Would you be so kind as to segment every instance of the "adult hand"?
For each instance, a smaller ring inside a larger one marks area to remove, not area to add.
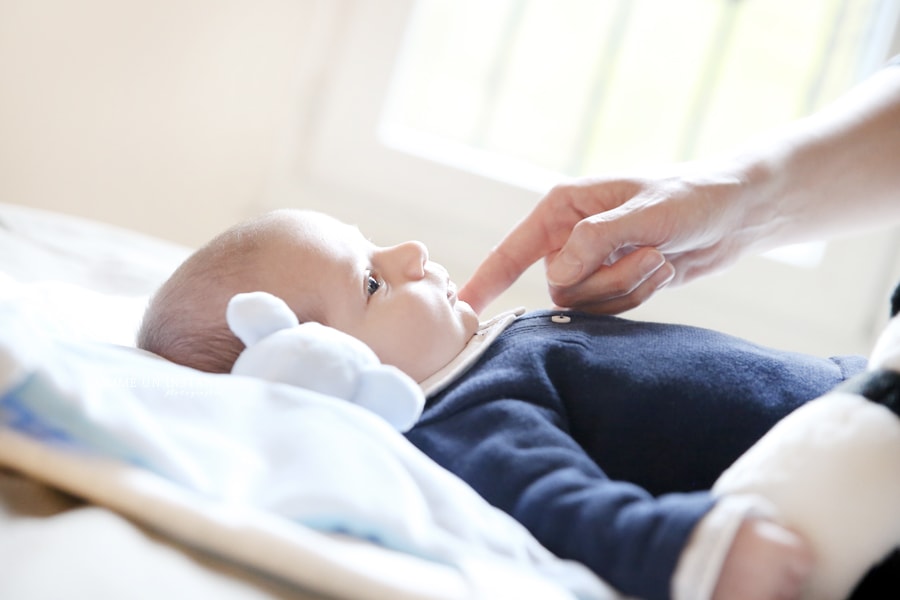
[[[612,314],[630,309],[644,302],[656,291],[671,282],[683,283],[703,274],[725,267],[737,258],[738,250],[750,241],[743,227],[743,215],[733,208],[743,182],[733,175],[684,175],[674,177],[583,179],[557,186],[538,202],[534,209],[495,247],[460,291],[460,296],[479,312],[508,287],[532,264],[543,257],[551,299],[559,306]]]
[[[900,223],[900,207],[896,195],[900,180],[896,159],[900,151],[900,57],[896,66],[883,69],[816,114],[772,131],[736,153],[714,162],[682,165],[676,176],[585,179],[555,187],[494,249],[459,293],[479,313],[538,259],[544,258],[551,299],[558,305],[605,313],[621,312],[639,305],[665,284],[685,282],[728,265],[744,255],[785,244],[818,239]]]

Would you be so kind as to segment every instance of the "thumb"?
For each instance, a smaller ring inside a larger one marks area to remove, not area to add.
[[[584,271],[584,263],[576,250],[564,248],[555,255],[547,258],[546,275],[549,284],[553,286],[562,287],[567,287],[575,284],[579,282],[583,279],[582,274]]]
[[[621,221],[610,221],[610,213],[603,213],[583,219],[574,226],[570,235],[561,249],[555,255],[547,257],[546,272],[548,283],[557,287],[568,287],[579,283],[598,270],[602,265],[614,263],[616,251],[627,246],[619,240],[623,228],[611,226],[621,224]]]

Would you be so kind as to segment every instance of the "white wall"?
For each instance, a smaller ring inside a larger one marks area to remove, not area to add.
[[[315,28],[316,20],[334,13],[340,2],[305,0],[79,0],[0,0],[0,200],[63,211],[135,228],[185,244],[196,245],[244,215],[255,212],[262,199],[269,194],[274,170],[282,164],[289,141],[297,136],[303,120],[299,105],[313,52],[308,45],[323,43]]]

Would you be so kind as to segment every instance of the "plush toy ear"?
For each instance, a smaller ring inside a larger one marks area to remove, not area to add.
[[[378,364],[370,367],[361,373],[356,392],[352,399],[354,403],[379,415],[399,431],[404,432],[409,430],[420,418],[424,407],[425,399],[421,388],[407,375],[394,366]]]
[[[277,331],[297,326],[299,321],[294,313],[283,300],[265,292],[238,293],[229,301],[226,311],[226,319],[230,328],[241,341],[248,347]]]

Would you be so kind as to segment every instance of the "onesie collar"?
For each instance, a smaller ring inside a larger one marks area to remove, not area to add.
[[[460,353],[446,365],[420,383],[426,397],[431,397],[437,394],[471,367],[496,338],[516,319],[524,313],[525,309],[521,307],[503,312],[486,321],[480,323],[479,328]]]

